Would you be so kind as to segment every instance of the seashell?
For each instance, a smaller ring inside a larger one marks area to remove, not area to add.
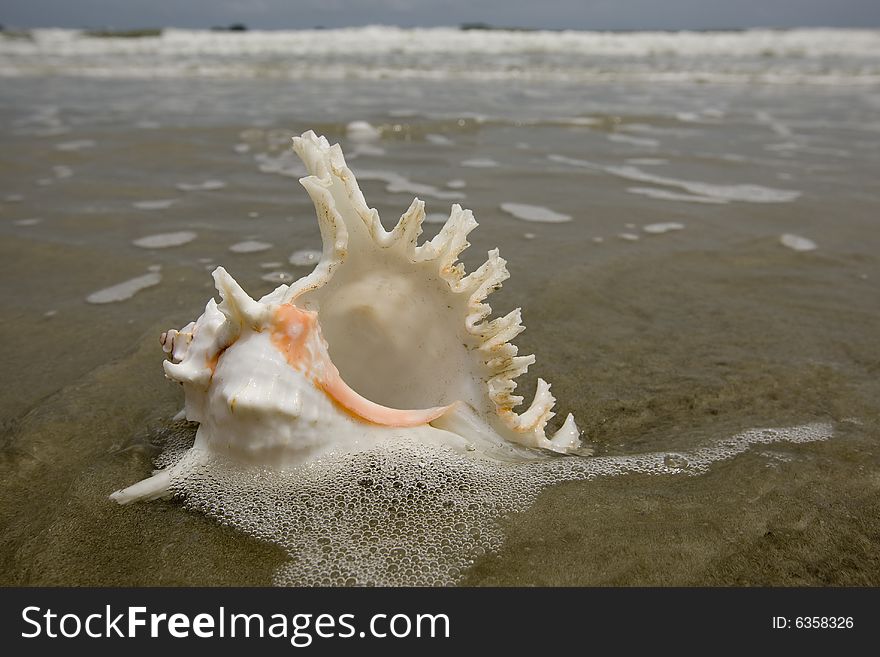
[[[468,275],[457,257],[468,247],[467,236],[478,225],[471,212],[456,205],[437,236],[419,245],[425,204],[416,198],[391,231],[385,231],[376,210],[369,208],[339,147],[309,131],[292,142],[310,175],[300,180],[315,204],[323,245],[322,257],[310,274],[255,301],[221,266],[212,273],[221,302],[210,299],[198,320],[161,335],[166,377],[184,385],[186,419],[200,423],[190,455],[149,478],[110,495],[121,504],[167,495],[174,468],[193,468],[213,453],[247,464],[283,470],[326,455],[367,450],[384,441],[405,437],[458,450],[500,457],[522,456],[537,448],[566,454],[579,448],[579,432],[572,414],[550,438],[544,433],[555,403],[549,384],[538,378],[536,396],[525,411],[515,412],[524,399],[514,394],[517,379],[536,361],[534,355],[520,356],[512,340],[524,329],[519,308],[493,320],[487,299],[509,276],[505,262],[494,249],[484,264]]]

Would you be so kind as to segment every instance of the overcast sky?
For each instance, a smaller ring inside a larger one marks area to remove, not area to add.
[[[0,0],[0,25],[23,27],[111,27],[122,28],[170,26],[196,28],[243,23],[252,28],[273,29],[311,28],[316,26],[335,27],[381,24],[408,26],[458,25],[467,22],[483,22],[498,26],[538,28],[609,29],[682,29],[816,26],[880,27],[880,0]]]

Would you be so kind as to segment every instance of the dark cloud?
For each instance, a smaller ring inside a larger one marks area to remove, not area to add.
[[[393,24],[405,26],[432,26],[479,22],[500,26],[539,28],[606,29],[682,29],[815,26],[880,27],[880,2],[873,0],[493,0],[478,2],[471,0],[87,0],[0,0],[0,23],[10,26],[107,27],[121,28],[170,26],[201,28],[242,22],[254,28],[273,29],[307,28],[316,26],[337,27],[371,24]]]

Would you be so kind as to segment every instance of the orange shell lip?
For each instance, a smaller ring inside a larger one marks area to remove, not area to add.
[[[447,412],[452,405],[411,410],[389,408],[366,399],[345,383],[338,370],[328,359],[324,364],[322,376],[312,382],[344,409],[357,418],[378,425],[392,427],[413,427],[427,424]],[[313,357],[306,345],[311,333],[318,330],[317,313],[300,309],[291,304],[281,304],[274,313],[271,339],[276,348],[280,351],[291,366],[300,371],[310,371]]]

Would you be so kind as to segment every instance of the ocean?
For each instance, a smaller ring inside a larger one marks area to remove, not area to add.
[[[454,583],[473,585],[878,585],[880,581],[880,284],[880,31],[831,29],[611,33],[375,28],[234,33],[167,29],[155,36],[117,37],[51,29],[0,35],[0,279],[5,307],[0,330],[5,379],[0,401],[0,584],[262,585],[271,582],[289,555],[278,544],[250,537],[174,500],[118,508],[106,495],[147,476],[170,437],[192,436],[194,427],[171,419],[182,407],[182,391],[163,377],[159,334],[196,318],[214,289],[209,272],[221,264],[255,297],[309,273],[321,244],[313,207],[297,180],[306,172],[289,147],[290,138],[310,129],[340,143],[366,197],[389,229],[416,195],[428,204],[424,238],[435,235],[455,202],[472,209],[479,224],[462,259],[470,271],[498,246],[512,275],[491,301],[498,315],[521,306],[526,330],[515,342],[538,359],[520,386],[529,398],[538,375],[552,382],[561,415],[573,411],[595,459],[695,453],[750,428],[828,425],[831,437],[817,441],[759,443],[694,473],[653,470],[555,483],[496,521],[499,538],[489,549],[469,553]]]

